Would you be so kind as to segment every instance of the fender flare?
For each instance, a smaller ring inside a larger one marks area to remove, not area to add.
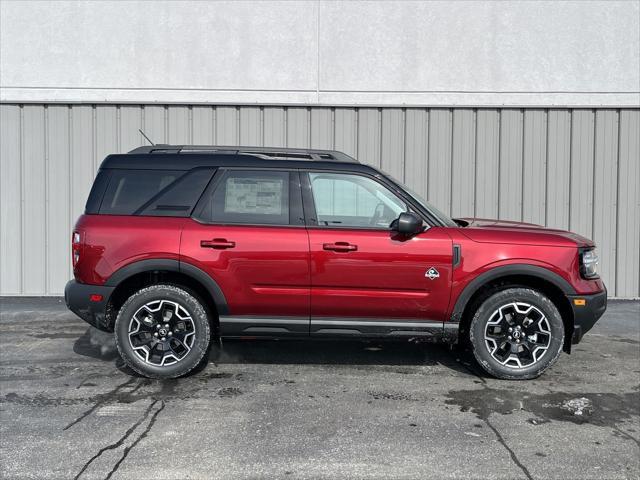
[[[116,287],[124,281],[132,276],[140,273],[156,271],[170,271],[185,274],[201,284],[210,294],[216,306],[219,315],[229,315],[229,310],[228,305],[225,297],[219,285],[205,272],[199,268],[191,264],[172,259],[149,259],[134,262],[119,269],[110,276],[104,285],[107,286]]]
[[[460,322],[465,308],[472,297],[482,286],[491,281],[504,277],[516,275],[521,275],[539,278],[547,282],[552,284],[559,289],[566,295],[571,295],[576,294],[575,290],[570,283],[559,275],[548,269],[543,267],[527,264],[510,264],[497,267],[487,271],[478,276],[467,284],[457,299],[450,317],[451,322]]]

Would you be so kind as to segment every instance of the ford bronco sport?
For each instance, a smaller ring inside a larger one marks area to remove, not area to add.
[[[67,307],[96,328],[114,333],[121,358],[135,371],[148,377],[169,378],[184,375],[205,360],[216,339],[228,337],[380,338],[468,342],[479,364],[490,374],[503,379],[529,379],[539,376],[590,329],[606,309],[606,290],[597,273],[597,258],[593,242],[576,234],[525,223],[477,219],[451,219],[390,176],[337,151],[250,147],[205,147],[164,145],[138,148],[127,154],[108,155],[101,165],[82,215],[71,236],[74,278],[64,289]]]

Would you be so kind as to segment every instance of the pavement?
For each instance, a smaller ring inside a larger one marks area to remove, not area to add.
[[[339,341],[227,341],[221,354],[193,376],[170,381],[154,381],[135,376],[122,365],[110,336],[96,331],[67,311],[61,299],[0,298],[0,479],[83,479],[352,478],[437,479],[458,478],[497,479],[619,479],[640,478],[640,302],[610,302],[609,311],[570,355],[562,354],[558,363],[537,380],[519,382],[495,380],[483,374],[467,352],[438,345]]]

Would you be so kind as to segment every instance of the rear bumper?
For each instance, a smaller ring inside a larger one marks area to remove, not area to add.
[[[574,328],[571,340],[573,344],[579,343],[584,335],[590,330],[605,311],[607,306],[607,293],[606,288],[603,292],[592,295],[574,295],[568,296],[570,302],[573,310],[574,322]],[[574,299],[584,299],[586,303],[582,306],[576,305]]]
[[[91,325],[101,330],[107,331],[111,331],[113,327],[108,320],[107,315],[107,307],[112,293],[115,287],[101,286],[82,284],[72,279],[66,284],[64,296],[67,307],[82,319]],[[91,299],[91,296],[101,295],[102,299],[97,301]]]

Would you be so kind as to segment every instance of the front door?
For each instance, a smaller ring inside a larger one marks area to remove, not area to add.
[[[181,244],[181,261],[193,264],[206,272],[220,287],[228,305],[228,314],[220,316],[221,334],[226,336],[247,335],[265,335],[308,334],[310,293],[309,256],[308,238],[303,219],[298,172],[266,170],[227,169],[218,171],[195,211],[194,218],[187,221],[183,230]]]
[[[429,335],[441,329],[449,301],[452,269],[452,241],[444,228],[433,227],[412,238],[402,238],[389,229],[389,225],[400,213],[409,209],[404,202],[375,178],[359,174],[343,173],[308,172],[304,180],[307,193],[306,202],[312,206],[308,227],[311,255],[311,334],[332,334],[413,335],[421,333]]]

